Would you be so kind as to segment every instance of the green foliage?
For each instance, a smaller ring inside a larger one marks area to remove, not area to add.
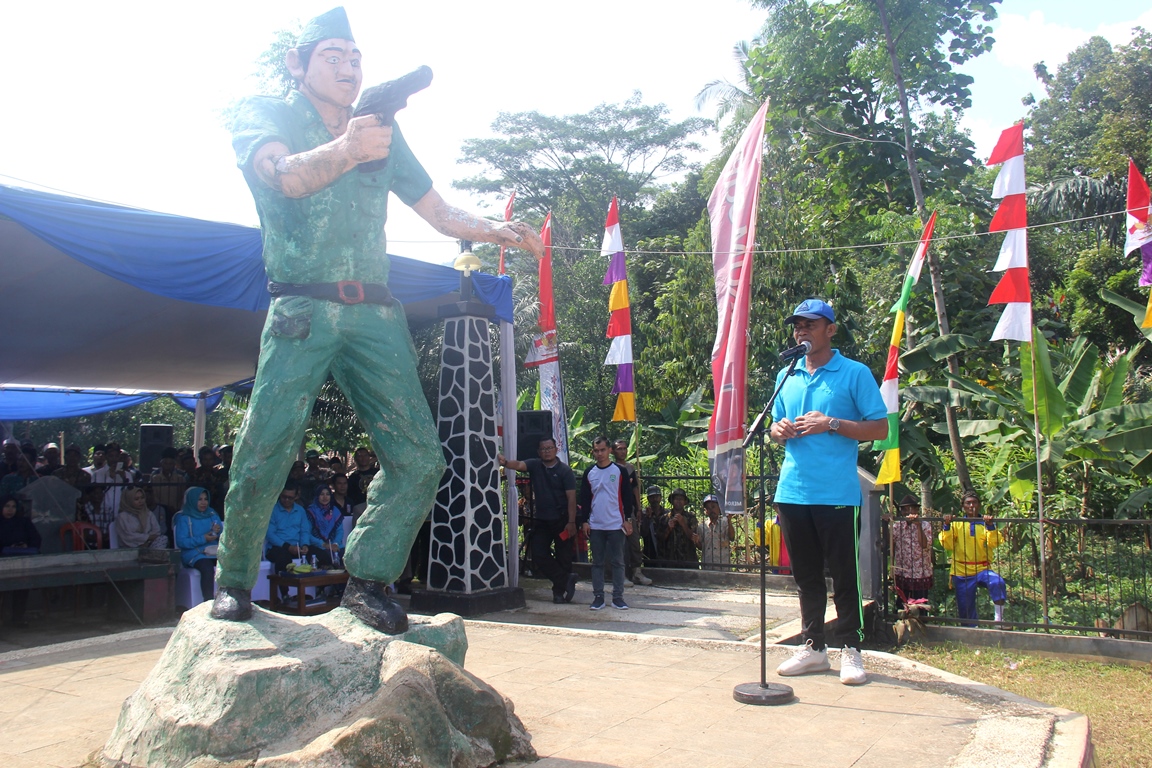
[[[1133,302],[1142,301],[1135,291],[1139,275],[1139,266],[1123,256],[1120,248],[1105,246],[1081,251],[1074,267],[1065,278],[1067,305],[1065,310],[1071,332],[1085,336],[1099,348],[1130,348],[1144,339],[1137,325],[1129,321],[1129,313],[1101,299],[1101,291],[1106,290],[1114,294],[1130,297]],[[1140,303],[1139,312],[1142,320],[1144,308]]]
[[[693,138],[707,130],[711,122],[697,117],[675,123],[667,120],[668,109],[663,104],[644,105],[639,91],[622,104],[601,104],[588,113],[555,117],[535,112],[501,113],[491,127],[496,138],[466,140],[459,163],[483,167],[481,174],[453,182],[453,187],[480,194],[495,195],[504,199],[515,190],[519,209],[529,217],[541,220],[550,209],[553,213],[553,243],[562,247],[598,245],[608,205],[614,195],[619,198],[620,213],[631,238],[644,237],[648,209],[657,199],[663,180],[689,169],[684,152],[699,150]],[[569,259],[576,254],[563,253]]]
[[[1052,76],[1044,63],[1036,64],[1036,76],[1044,82],[1048,98],[1035,103],[1029,118],[1030,128],[1028,163],[1030,178],[1044,182],[1075,176],[1086,176],[1126,178],[1127,158],[1131,157],[1141,168],[1147,168],[1152,158],[1152,140],[1146,128],[1152,121],[1152,35],[1141,30],[1130,43],[1115,49],[1102,37],[1094,37],[1071,53]]]
[[[288,51],[295,46],[295,42],[302,30],[301,24],[297,24],[294,28],[277,29],[274,40],[257,58],[257,68],[254,74],[258,84],[258,93],[269,96],[284,98],[294,89],[296,84],[285,63],[285,58]]]
[[[961,434],[985,446],[988,452],[983,481],[996,498],[1020,497],[1035,491],[1036,470],[1034,445],[1039,444],[1043,487],[1046,497],[1069,485],[1079,490],[1081,514],[1092,512],[1092,488],[1096,485],[1119,485],[1152,451],[1152,405],[1122,403],[1124,384],[1139,346],[1105,364],[1098,349],[1083,339],[1053,347],[1038,331],[1035,337],[1036,399],[1038,417],[1033,414],[1032,351],[1026,343],[1020,347],[1021,367],[1019,376],[986,383],[960,377],[952,377],[960,390],[957,401],[979,417],[960,421]],[[948,392],[941,387],[921,387],[904,391],[906,399],[941,397]],[[942,423],[934,427],[942,433]]]
[[[779,0],[762,4],[772,9],[759,44],[749,52],[749,68],[754,94],[771,99],[770,121],[773,136],[787,136],[803,159],[819,166],[842,207],[837,218],[842,220],[853,208],[875,209],[896,205],[912,208],[913,197],[904,154],[904,129],[899,116],[898,95],[876,4],[859,0],[813,4],[803,0]],[[897,56],[903,64],[904,83],[914,107],[960,110],[969,106],[971,78],[956,71],[956,66],[989,49],[993,42],[986,22],[995,18],[994,2],[964,2],[960,0],[897,0],[887,5],[891,25],[897,32]],[[944,118],[923,117],[913,128],[913,143],[925,166],[922,173],[926,194],[954,187],[965,179],[974,160],[971,142]]]

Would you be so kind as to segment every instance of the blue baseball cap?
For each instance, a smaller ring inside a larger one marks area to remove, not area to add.
[[[831,323],[835,323],[835,316],[833,308],[824,301],[817,299],[807,299],[796,307],[793,314],[785,320],[785,324],[791,324],[796,322],[799,318],[813,319],[822,318],[827,320]]]

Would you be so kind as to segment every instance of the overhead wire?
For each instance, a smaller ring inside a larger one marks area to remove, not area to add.
[[[920,238],[900,241],[890,241],[853,245],[813,247],[807,248],[759,249],[751,251],[752,254],[763,255],[844,251],[883,248],[920,244]],[[1030,224],[1025,229],[1030,230],[1074,224],[1105,218],[1124,215],[1126,210],[1112,212],[1037,224]],[[653,250],[626,249],[627,253],[637,255],[692,255],[711,256],[713,251]],[[1002,233],[996,232],[976,232],[932,237],[932,243],[985,237]],[[449,243],[455,241],[427,240],[390,240],[389,243],[423,244]],[[551,246],[554,251],[590,251],[596,249],[577,246],[555,245]]]

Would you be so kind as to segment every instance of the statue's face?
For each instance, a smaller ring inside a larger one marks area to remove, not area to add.
[[[314,50],[301,79],[301,89],[310,99],[340,107],[351,107],[358,97],[362,82],[361,55],[354,41],[335,39],[320,41]]]

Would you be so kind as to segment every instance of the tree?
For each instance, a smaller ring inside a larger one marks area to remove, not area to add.
[[[1030,174],[1039,182],[1046,183],[1076,176],[1103,176],[1110,173],[1116,178],[1125,178],[1127,171],[1127,158],[1131,158],[1143,169],[1152,159],[1152,140],[1146,128],[1152,121],[1152,34],[1138,29],[1138,34],[1129,44],[1115,49],[1102,37],[1094,37],[1071,53],[1053,76],[1042,61],[1035,66],[1037,77],[1045,84],[1046,98],[1038,101],[1030,97],[1025,103],[1031,105],[1028,161]]]
[[[456,187],[478,193],[505,196],[515,190],[519,213],[529,219],[553,212],[553,281],[566,404],[570,413],[583,406],[587,423],[607,430],[615,399],[611,393],[615,372],[602,364],[610,342],[605,336],[609,289],[602,284],[607,264],[599,255],[605,217],[612,195],[618,196],[622,230],[627,248],[634,356],[639,360],[649,337],[655,300],[671,269],[666,260],[644,259],[633,253],[636,241],[682,234],[699,221],[706,202],[699,189],[699,173],[688,166],[687,152],[698,148],[692,139],[712,124],[699,118],[675,123],[668,120],[665,105],[644,106],[638,93],[623,104],[602,104],[586,114],[557,117],[535,113],[501,114],[493,126],[500,138],[467,140],[461,162],[482,166],[483,173],[454,183]],[[536,262],[512,252],[509,272],[517,276],[514,290],[518,307],[523,309],[516,322],[517,337],[526,343],[536,331]],[[642,402],[656,375],[641,365],[636,368],[636,385]],[[520,389],[532,385],[532,373],[521,372]],[[669,177],[685,172],[684,179],[670,184]]]
[[[614,195],[618,197],[622,222],[627,222],[627,237],[643,238],[647,209],[654,203],[666,180],[689,169],[685,153],[701,149],[693,139],[711,127],[710,121],[695,117],[676,123],[669,121],[665,104],[645,105],[638,91],[623,104],[601,104],[588,113],[554,117],[535,112],[501,113],[491,126],[498,138],[466,140],[459,163],[483,167],[481,174],[453,182],[454,187],[474,193],[499,196],[503,200],[515,190],[519,208],[527,217],[542,220],[547,211],[553,211],[553,243],[565,247],[599,244],[608,203]]]
[[[773,110],[792,118],[792,126],[803,134],[806,150],[836,175],[843,174],[843,183],[875,208],[914,204],[923,225],[928,219],[924,182],[917,163],[917,147],[923,140],[913,119],[912,104],[936,105],[958,111],[969,105],[971,79],[954,68],[992,47],[989,25],[972,22],[994,20],[996,0],[859,0],[811,4],[803,0],[765,0],[759,4],[772,10],[760,47],[751,53],[751,70],[758,92],[773,99]],[[940,166],[936,175],[940,183],[969,174],[973,159],[970,141],[959,153],[937,155]],[[939,333],[950,333],[939,264],[931,250],[928,261]],[[969,485],[963,450],[952,409],[947,408],[949,435],[957,471],[965,488]],[[958,360],[949,356],[947,365],[954,376],[959,370]],[[900,165],[906,169],[905,184],[895,172]]]

